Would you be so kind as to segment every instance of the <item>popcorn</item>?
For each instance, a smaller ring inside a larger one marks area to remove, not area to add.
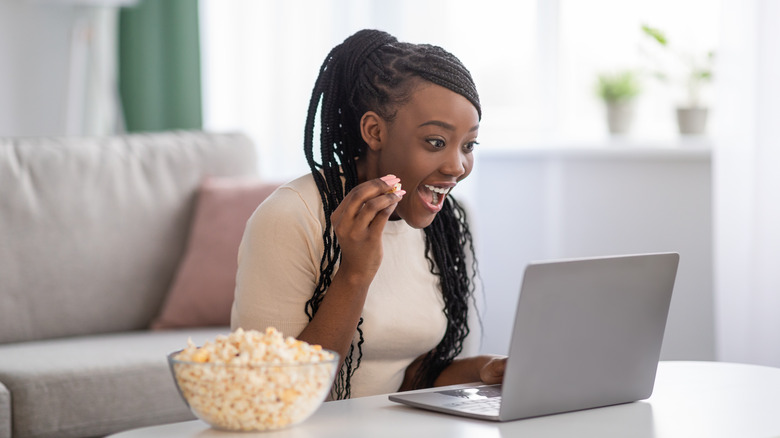
[[[402,186],[400,182],[399,182],[395,184],[385,193],[396,193],[402,189]]]
[[[246,431],[278,429],[301,421],[313,413],[324,399],[332,384],[338,362],[337,355],[322,348],[290,337],[286,338],[272,326],[264,332],[238,329],[228,335],[219,335],[214,342],[207,342],[199,348],[189,338],[187,347],[178,353],[172,355],[172,369],[182,396],[196,415],[213,426],[221,429]]]

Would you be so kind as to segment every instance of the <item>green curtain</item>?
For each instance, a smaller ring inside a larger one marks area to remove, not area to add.
[[[202,129],[202,119],[200,57],[198,14],[198,0],[141,0],[136,6],[122,9],[119,19],[119,59],[118,76],[120,93],[127,131],[132,132],[177,129]]]

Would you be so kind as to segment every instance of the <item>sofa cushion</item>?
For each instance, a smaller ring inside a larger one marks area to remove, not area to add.
[[[168,353],[185,347],[189,337],[199,346],[221,334],[229,334],[229,327],[205,329],[134,332],[0,345],[0,379],[11,393],[14,437],[69,437],[100,436],[127,429],[169,422],[183,421],[194,418],[178,393],[166,359]]]
[[[206,175],[226,176],[253,175],[256,169],[254,146],[245,136],[236,134],[211,134],[200,132],[165,132],[100,138],[32,138],[0,139],[0,302],[0,343],[147,328],[160,309],[184,250],[198,186]]]
[[[247,221],[256,208],[279,185],[265,183],[255,178],[231,178],[207,177],[199,191],[195,213],[190,232],[186,251],[160,315],[152,324],[153,329],[214,326],[229,326],[231,309],[234,295],[238,248]]]

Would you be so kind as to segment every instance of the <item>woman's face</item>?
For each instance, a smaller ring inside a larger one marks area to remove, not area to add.
[[[479,124],[479,115],[472,103],[464,97],[446,88],[430,83],[424,82],[417,86],[410,100],[399,108],[394,119],[386,124],[386,135],[382,140],[382,147],[375,151],[377,178],[391,173],[400,178],[403,189],[407,192],[394,211],[393,219],[402,218],[413,228],[423,228],[431,224],[435,216],[442,208],[444,199],[457,183],[469,175],[473,167],[473,149],[476,144]]]

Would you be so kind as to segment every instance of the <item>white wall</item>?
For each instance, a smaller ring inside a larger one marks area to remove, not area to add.
[[[649,252],[677,251],[681,257],[661,359],[715,360],[712,252],[712,198],[710,149],[696,146],[663,149],[656,147],[635,147],[630,144],[575,149],[543,148],[522,151],[487,151],[479,155],[468,195],[472,206],[480,267],[486,294],[486,308],[483,313],[484,336],[482,352],[506,354],[523,270],[528,261],[574,257]]]
[[[1,0],[0,5],[0,136],[63,134],[66,130],[66,114],[70,40],[72,27],[76,18],[75,9],[69,6],[60,6],[21,0]]]

